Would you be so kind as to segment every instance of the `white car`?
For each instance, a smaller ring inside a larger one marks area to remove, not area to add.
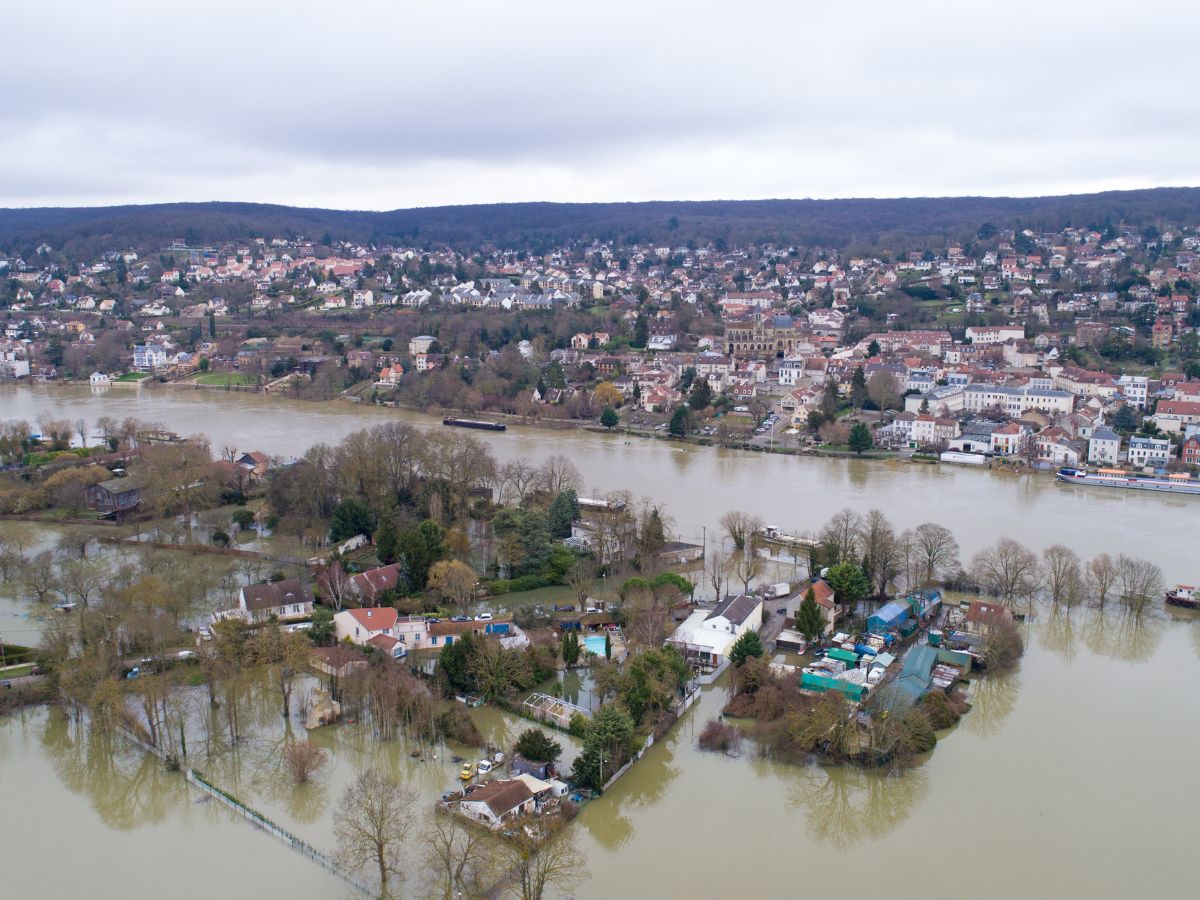
[[[584,612],[590,614],[595,613],[600,613],[602,610],[594,606],[588,606]]]
[[[481,613],[475,617],[476,621],[490,621],[493,619],[493,615],[490,613]]]
[[[483,776],[490,772],[494,768],[493,764],[490,760],[484,759],[477,764],[477,772],[478,776]]]

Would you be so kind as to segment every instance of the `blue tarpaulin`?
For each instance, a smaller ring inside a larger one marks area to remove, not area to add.
[[[892,601],[867,618],[867,626],[869,631],[884,631],[897,627],[907,619],[911,612],[910,606],[906,603],[898,601]]]

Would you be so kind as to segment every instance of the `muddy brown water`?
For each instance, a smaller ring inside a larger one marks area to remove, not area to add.
[[[723,683],[705,689],[703,700],[604,797],[584,808],[575,826],[588,864],[580,898],[829,895],[866,891],[913,899],[966,890],[981,898],[1068,896],[1127,898],[1148,891],[1190,896],[1194,889],[1192,857],[1200,793],[1192,776],[1200,728],[1200,621],[1158,610],[1140,620],[1079,608],[1069,615],[1044,612],[1028,627],[1029,649],[1017,674],[974,683],[972,711],[920,768],[897,777],[854,769],[783,765],[758,758],[748,744],[736,759],[699,752],[694,737],[726,700]],[[1063,487],[1045,479],[950,468],[800,459],[698,449],[589,433],[513,428],[505,435],[483,435],[500,458],[570,454],[589,484],[603,490],[625,487],[665,503],[682,527],[713,527],[726,508],[744,508],[786,528],[814,527],[842,506],[883,508],[900,527],[935,519],[956,530],[966,556],[1007,533],[1038,549],[1059,541],[1087,556],[1104,550],[1153,557],[1171,582],[1195,576],[1195,501]],[[13,896],[158,897],[245,896],[252,891],[306,898],[346,896],[341,882],[187,790],[181,781],[126,750],[110,761],[52,711],[35,710],[0,721],[0,869]],[[135,415],[183,433],[206,431],[215,443],[290,455],[371,423],[398,418],[440,428],[433,419],[409,413],[208,392],[111,390],[103,394],[25,387],[0,389],[0,415],[35,419],[42,410],[65,416]],[[454,780],[449,759],[413,761],[403,743],[383,748],[353,728],[321,735],[335,760],[318,789],[297,793],[263,776],[265,747],[279,735],[279,717],[265,703],[251,748],[209,766],[284,825],[321,848],[331,848],[331,804],[358,766],[379,760],[430,798]],[[491,709],[473,711],[487,735],[500,742],[524,726]],[[416,879],[405,886],[405,896],[422,896]]]

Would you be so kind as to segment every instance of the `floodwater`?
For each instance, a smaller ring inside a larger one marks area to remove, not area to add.
[[[1200,716],[1200,619],[1156,610],[1140,619],[1080,608],[1069,614],[1044,611],[1028,627],[1028,652],[1015,675],[974,682],[971,711],[919,768],[898,776],[847,768],[784,765],[759,759],[748,743],[737,759],[699,752],[695,736],[727,699],[723,682],[705,689],[702,701],[605,796],[585,807],[574,826],[588,864],[579,898],[825,895],[881,891],[903,900],[967,891],[984,900],[1028,896],[1131,897],[1150,892],[1187,896],[1194,890],[1192,855],[1199,798],[1192,776]],[[816,527],[841,506],[883,509],[902,527],[936,519],[956,531],[966,556],[1006,534],[1038,549],[1059,541],[1087,556],[1104,550],[1154,558],[1171,582],[1195,575],[1192,547],[1193,500],[1069,489],[1049,480],[951,468],[786,458],[672,446],[598,434],[514,428],[504,435],[483,435],[501,459],[565,452],[599,490],[627,488],[665,503],[680,526],[714,528],[722,511],[739,507],[792,530]],[[7,821],[0,844],[0,869],[13,896],[61,896],[82,891],[101,897],[248,895],[251,891],[299,897],[344,897],[346,888],[320,869],[211,804],[198,804],[180,780],[130,752],[94,753],[57,713],[40,710],[0,721],[0,799]],[[105,394],[23,387],[0,389],[0,415],[35,419],[42,410],[68,416],[133,415],[183,433],[207,431],[215,443],[296,456],[307,446],[389,418],[434,422],[410,413],[210,392],[110,391]],[[353,727],[320,733],[334,763],[313,789],[280,788],[264,761],[282,726],[265,704],[252,748],[199,767],[232,784],[283,825],[321,848],[331,848],[331,805],[356,768],[381,761],[429,798],[452,781],[453,765],[443,755],[414,760],[403,742],[382,748]],[[508,741],[524,724],[487,708],[472,713],[489,740]],[[404,895],[422,896],[415,880]]]
[[[1198,574],[1193,551],[1193,528],[1200,511],[1200,499],[1062,485],[1047,475],[1018,475],[947,465],[795,457],[701,447],[585,431],[512,426],[504,433],[471,432],[489,445],[500,462],[523,456],[536,462],[554,453],[566,454],[580,470],[586,491],[600,493],[624,488],[665,506],[682,540],[699,541],[716,536],[720,515],[737,508],[791,532],[815,530],[842,507],[883,509],[900,530],[933,520],[955,531],[965,559],[1002,536],[1014,537],[1037,551],[1060,542],[1087,558],[1106,551],[1154,559],[1170,582],[1193,583]],[[309,402],[256,394],[151,386],[106,388],[21,385],[0,387],[0,418],[22,418],[34,423],[44,413],[66,419],[132,416],[182,434],[207,433],[215,451],[227,446],[294,458],[318,442],[334,443],[355,430],[396,419],[431,428],[443,428],[438,418],[405,410],[367,406],[340,401]]]

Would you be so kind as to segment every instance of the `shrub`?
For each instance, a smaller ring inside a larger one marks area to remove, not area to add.
[[[698,738],[698,744],[701,750],[716,752],[722,752],[735,757],[740,751],[742,735],[737,727],[716,719],[711,719],[705,725]]]
[[[470,746],[477,747],[483,745],[483,738],[470,715],[469,710],[461,704],[456,703],[439,713],[438,726],[445,738]]]
[[[1017,626],[1011,622],[1002,622],[994,625],[984,645],[982,654],[984,667],[988,672],[1003,672],[1014,668],[1024,653],[1024,644]]]
[[[283,761],[284,767],[295,784],[301,784],[310,780],[327,761],[327,755],[324,750],[308,741],[293,741],[285,747],[283,753]]]

